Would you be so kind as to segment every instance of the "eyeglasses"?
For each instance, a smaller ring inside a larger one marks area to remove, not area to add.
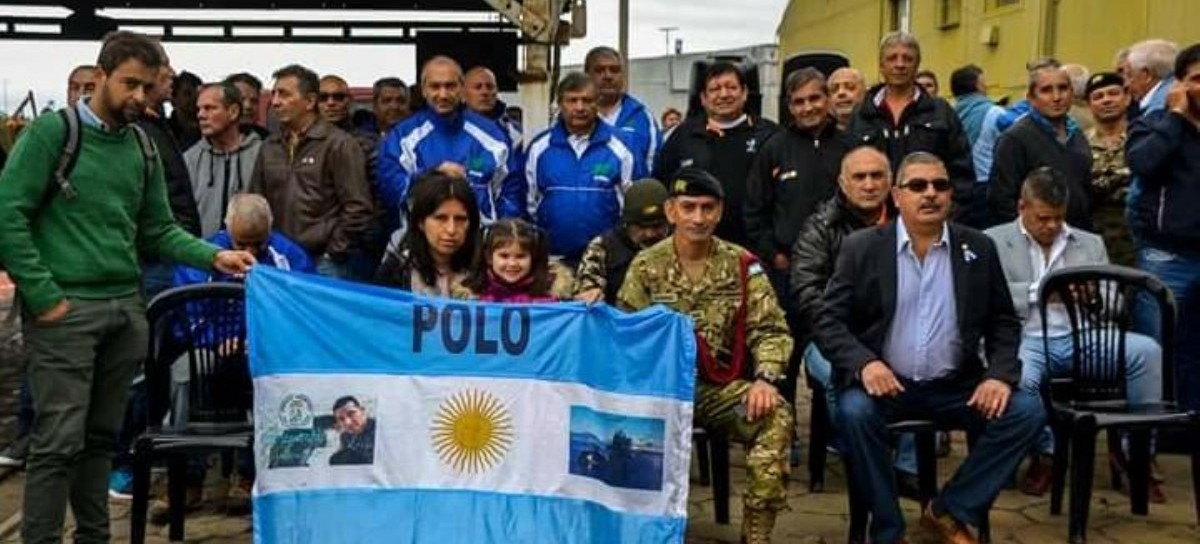
[[[952,183],[947,178],[939,178],[931,180],[920,178],[914,178],[899,186],[915,193],[925,193],[931,184],[935,191],[940,193],[950,191],[953,187]]]
[[[322,92],[318,94],[318,101],[323,102],[333,99],[334,101],[341,102],[347,100],[349,96],[348,93],[341,92],[337,92],[329,93]]]

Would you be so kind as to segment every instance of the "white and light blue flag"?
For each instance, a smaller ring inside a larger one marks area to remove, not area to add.
[[[662,307],[634,314],[576,304],[511,306],[426,298],[394,290],[351,284],[259,267],[249,276],[246,303],[251,371],[254,378],[257,476],[254,498],[254,538],[256,543],[488,543],[683,542],[686,523],[695,351],[691,321]]]

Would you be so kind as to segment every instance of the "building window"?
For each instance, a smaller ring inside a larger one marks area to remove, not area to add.
[[[949,29],[959,26],[961,22],[962,0],[939,0],[937,15],[937,24],[940,29]]]
[[[906,32],[910,32],[911,10],[910,0],[890,0],[891,7],[890,30],[897,30]]]
[[[989,11],[994,10],[1017,6],[1021,4],[1021,0],[987,0],[986,6]]]

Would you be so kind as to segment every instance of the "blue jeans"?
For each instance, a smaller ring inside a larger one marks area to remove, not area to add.
[[[1196,334],[1196,324],[1200,319],[1200,257],[1190,257],[1150,247],[1141,246],[1137,252],[1137,267],[1155,276],[1173,292],[1176,299],[1178,310],[1174,343],[1174,361],[1165,364],[1174,364],[1175,388],[1175,398],[1185,410],[1200,410],[1200,334]],[[1161,339],[1161,324],[1157,321],[1158,310],[1153,303],[1139,299],[1134,311],[1134,318],[1140,332],[1152,337]]]
[[[1040,398],[1019,389],[1013,390],[1006,413],[992,421],[966,405],[974,390],[975,384],[958,384],[945,380],[920,382],[899,378],[906,391],[894,397],[882,398],[870,397],[859,384],[840,391],[838,418],[840,431],[847,450],[849,484],[871,513],[869,540],[873,542],[896,542],[905,536],[905,521],[897,500],[897,490],[889,453],[890,437],[886,425],[897,420],[913,418],[929,419],[947,427],[961,428],[977,435],[978,439],[962,464],[935,501],[938,508],[963,523],[976,526],[985,519],[998,493],[1004,487],[1045,424],[1045,415]]]
[[[33,428],[35,412],[28,374],[23,377],[19,393],[19,400],[17,418],[17,439],[23,438],[29,435]]]
[[[351,259],[340,262],[334,261],[327,253],[314,258],[316,265],[318,274],[321,276],[348,281],[356,281],[355,268]]]
[[[1151,338],[1141,334],[1127,333],[1125,338],[1127,354],[1126,358],[1127,400],[1130,404],[1146,404],[1159,402],[1162,398],[1162,353],[1158,343]],[[1067,376],[1071,370],[1073,351],[1071,336],[1055,336],[1048,339],[1049,353],[1046,352],[1042,337],[1023,335],[1019,350],[1019,358],[1023,362],[1021,388],[1035,396],[1040,394],[1040,386],[1047,371],[1047,362],[1052,376]],[[1039,453],[1053,454],[1053,436],[1048,426],[1040,436],[1037,447]]]
[[[830,361],[822,354],[814,343],[810,343],[804,351],[804,359],[808,375],[824,387],[826,393],[825,397],[835,434],[837,430],[838,389],[833,387],[831,374],[832,370]],[[917,474],[917,464],[915,442],[915,436],[911,433],[904,433],[899,437],[896,449],[895,469],[913,475]]]

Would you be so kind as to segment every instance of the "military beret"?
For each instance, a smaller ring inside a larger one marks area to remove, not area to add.
[[[624,207],[622,213],[622,220],[626,223],[638,225],[647,225],[664,222],[665,216],[663,206],[667,196],[666,187],[656,179],[647,178],[636,182],[624,193]]]
[[[1114,85],[1123,87],[1125,83],[1123,78],[1119,74],[1112,72],[1100,72],[1089,77],[1085,90],[1085,96],[1080,98],[1087,99],[1095,90]]]
[[[668,183],[668,191],[671,196],[711,196],[723,200],[725,196],[723,188],[719,180],[705,170],[694,167],[684,167],[677,171],[670,179]]]

